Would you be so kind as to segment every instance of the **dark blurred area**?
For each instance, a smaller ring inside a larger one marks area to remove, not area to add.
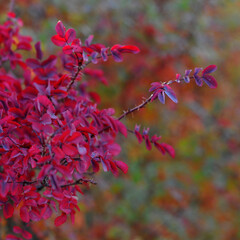
[[[125,110],[141,103],[143,97],[148,97],[151,82],[160,81],[167,81],[175,78],[176,73],[184,74],[184,70],[216,64],[219,68],[214,75],[218,82],[218,88],[213,90],[206,85],[200,88],[193,83],[173,86],[179,101],[177,105],[168,101],[165,105],[155,102],[124,120],[129,129],[133,129],[136,123],[144,127],[150,127],[151,134],[159,133],[164,141],[172,145],[176,151],[175,160],[154,150],[150,152],[137,142],[135,136],[131,136],[127,139],[118,139],[122,147],[122,152],[119,158],[127,162],[130,168],[128,174],[117,178],[108,173],[102,173],[93,177],[99,183],[86,191],[79,205],[81,212],[77,213],[76,224],[71,226],[70,221],[58,229],[54,227],[53,219],[34,224],[33,228],[38,234],[38,239],[70,239],[143,240],[147,239],[160,240],[211,240],[229,240],[240,239],[240,140],[239,136],[240,122],[240,67],[240,1],[214,0],[134,0],[130,1],[104,0],[16,0],[12,9],[24,23],[22,32],[33,37],[34,42],[41,40],[46,57],[51,53],[56,53],[59,49],[55,48],[51,42],[51,36],[55,34],[55,24],[61,19],[65,26],[75,28],[79,37],[83,42],[89,35],[94,34],[94,42],[110,46],[114,44],[134,44],[141,49],[140,55],[124,56],[124,63],[115,63],[110,60],[95,67],[103,70],[108,81],[108,86],[97,84],[91,86],[101,97],[101,107],[115,107],[117,117]],[[0,0],[0,21],[3,22],[10,7],[10,1]],[[7,224],[3,222],[1,227],[4,235]]]

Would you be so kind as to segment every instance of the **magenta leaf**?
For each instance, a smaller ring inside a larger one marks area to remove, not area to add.
[[[32,234],[23,229],[19,228],[21,227],[15,226],[13,228],[14,233],[20,234],[26,239],[32,239]]]
[[[165,143],[161,143],[161,145],[172,158],[175,158],[175,152],[174,148],[170,145]]]
[[[117,160],[118,161],[114,161],[114,162],[119,169],[125,174],[128,172],[128,165],[125,163],[121,161]]]
[[[67,218],[67,217],[66,213],[62,213],[61,215],[56,218],[54,222],[55,226],[57,226],[57,227],[61,225],[66,222]]]
[[[57,33],[60,37],[64,38],[66,29],[65,28],[62,22],[59,20],[56,25],[55,29]]]
[[[210,65],[206,67],[202,72],[203,75],[209,74],[215,71],[216,71],[217,67],[216,65]]]
[[[85,40],[85,44],[87,47],[90,46],[91,43],[94,37],[95,36],[91,35]]]

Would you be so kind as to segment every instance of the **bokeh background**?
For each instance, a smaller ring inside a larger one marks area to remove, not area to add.
[[[240,1],[234,0],[115,0],[15,0],[14,10],[24,23],[23,33],[32,36],[35,42],[40,40],[46,53],[55,53],[58,49],[54,47],[50,40],[51,36],[55,34],[55,27],[57,20],[61,19],[66,27],[74,27],[83,41],[91,34],[94,34],[94,42],[111,46],[116,43],[137,45],[141,50],[140,54],[131,56],[125,54],[123,63],[115,63],[111,60],[96,67],[103,70],[109,85],[95,84],[91,86],[101,97],[101,107],[115,107],[117,117],[125,110],[138,104],[149,95],[148,91],[151,82],[173,80],[176,73],[184,73],[185,69],[204,67],[215,63],[219,68],[214,74],[220,87],[213,90],[204,85],[201,89],[193,83],[173,86],[179,101],[177,105],[168,100],[165,105],[155,102],[124,120],[130,130],[138,123],[143,127],[150,127],[151,134],[158,133],[162,136],[163,141],[173,145],[176,151],[175,159],[160,154],[157,150],[147,151],[144,146],[138,144],[135,136],[130,136],[127,140],[120,138],[123,153],[118,157],[129,164],[129,174],[116,178],[110,173],[102,173],[93,177],[99,184],[85,190],[79,205],[82,211],[77,214],[75,226],[68,222],[61,227],[54,228],[54,218],[31,225],[35,239],[48,240],[76,240],[97,239],[116,240],[143,240],[147,239],[160,240],[240,240],[240,107]],[[0,20],[2,23],[9,8],[10,0],[0,0]],[[2,221],[0,227],[0,237],[2,240],[13,224],[18,223],[17,217],[14,223]]]

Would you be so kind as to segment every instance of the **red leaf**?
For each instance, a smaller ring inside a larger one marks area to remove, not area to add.
[[[52,96],[55,96],[59,98],[64,98],[69,94],[65,91],[60,89],[55,89],[57,90],[52,90],[51,93]]]
[[[29,216],[28,208],[26,206],[22,206],[20,209],[20,216],[23,222],[24,222],[28,223],[30,219]]]
[[[206,67],[202,72],[203,75],[212,73],[212,72],[216,71],[217,67],[216,65],[210,65]]]
[[[18,226],[14,226],[13,228],[13,232],[19,234],[20,234],[24,231]]]
[[[160,143],[156,142],[154,142],[154,146],[163,154],[165,154],[166,150],[165,149]]]
[[[148,136],[144,136],[146,146],[147,150],[151,151],[150,150],[152,149],[152,146]]]
[[[13,206],[9,203],[7,202],[8,203],[4,204],[3,209],[3,214],[6,219],[11,218],[13,214],[14,210]]]
[[[57,46],[65,47],[64,46],[66,45],[66,41],[65,38],[63,38],[58,35],[54,35],[51,39],[52,42]]]
[[[46,220],[47,219],[51,217],[52,213],[52,209],[47,205],[46,204],[42,210],[41,209],[41,214],[42,218]]]
[[[100,168],[99,165],[99,163],[95,160],[90,161],[92,162],[93,171],[96,172],[98,172]]]
[[[62,49],[64,54],[72,54],[73,52],[73,47],[72,47],[68,45],[67,45],[62,48],[64,49]]]
[[[123,46],[122,45],[119,49],[118,47],[118,51],[122,53],[131,53],[136,54],[140,52],[140,49],[138,47],[131,45],[127,45]]]
[[[14,226],[13,229],[14,232],[18,234],[20,234],[26,239],[32,239],[32,234],[23,229],[22,229],[18,226]]]
[[[64,38],[66,29],[65,28],[62,22],[59,20],[56,25],[55,29],[57,33],[60,37]]]
[[[31,50],[32,47],[31,44],[30,44],[26,42],[19,42],[17,45],[17,49],[20,50]]]
[[[6,240],[22,240],[22,238],[20,238],[12,234],[9,234],[6,236]]]
[[[70,28],[71,29],[68,29],[65,35],[66,40],[69,44],[70,43],[76,38],[76,31],[74,29]]]
[[[128,165],[125,163],[121,161],[114,161],[114,162],[119,169],[124,173],[126,174],[128,171]]]
[[[44,125],[51,124],[52,120],[51,122],[51,118],[49,114],[47,113],[43,114],[43,116],[41,118],[41,123]]]
[[[110,169],[112,173],[116,176],[118,175],[118,171],[116,163],[112,161],[109,161],[110,165]]]
[[[29,99],[33,99],[37,97],[38,93],[38,91],[33,87],[30,86],[28,87],[22,91],[22,96],[25,98]]]
[[[29,213],[30,219],[33,221],[37,221],[35,222],[40,221],[41,217],[39,211],[38,213],[38,209],[34,208],[32,208],[32,209]]]
[[[23,111],[18,108],[10,108],[9,111],[10,114],[16,118],[23,118],[21,119],[25,118],[25,115]]]
[[[127,137],[127,129],[125,125],[120,121],[119,120],[115,120],[116,125],[117,123],[118,131],[126,137]]]
[[[67,143],[63,144],[62,149],[65,154],[73,157],[74,156],[79,153],[78,152],[78,151],[76,147],[70,144],[65,144]]]
[[[67,215],[64,213],[62,213],[62,215],[56,218],[54,222],[55,226],[59,226],[66,222],[67,218]]]
[[[175,151],[173,147],[172,146],[165,143],[161,143],[161,145],[172,158],[176,157],[175,156]]]

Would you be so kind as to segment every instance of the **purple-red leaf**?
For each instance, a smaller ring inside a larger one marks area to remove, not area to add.
[[[216,65],[211,65],[207,66],[203,71],[202,74],[204,75],[209,74],[215,71],[216,71],[217,67]]]
[[[170,145],[165,143],[161,143],[161,145],[172,158],[176,157],[175,156],[175,152],[174,148]]]
[[[13,214],[14,210],[13,206],[9,203],[7,201],[7,203],[3,205],[3,214],[6,219],[11,218]]]
[[[68,29],[65,35],[66,40],[69,44],[70,43],[76,38],[76,31],[74,29],[70,28],[71,29]]]
[[[115,122],[117,125],[118,131],[126,137],[127,137],[127,129],[125,125],[121,122],[119,120],[115,120]]]
[[[201,68],[195,68],[194,73],[194,75],[198,75],[198,73],[203,69]]]
[[[55,29],[57,33],[60,37],[64,38],[66,29],[65,28],[62,22],[61,23],[60,19],[56,25]]]
[[[36,55],[36,56],[40,61],[42,59],[43,55],[41,48],[41,44],[39,40],[35,45]]]
[[[91,35],[85,40],[85,44],[87,47],[90,46],[91,43],[94,37],[95,36]]]
[[[62,215],[60,215],[60,216],[56,218],[54,222],[55,226],[59,226],[66,222],[67,218],[67,217],[66,213],[62,213]]]
[[[33,69],[39,68],[41,66],[39,61],[38,60],[29,58],[29,59],[26,60],[26,62],[27,66],[28,66]]]
[[[204,80],[207,85],[211,88],[216,88],[217,86],[218,85],[216,80],[213,76],[209,75],[203,75],[202,79]]]
[[[197,85],[201,87],[203,84],[202,78],[197,75],[193,75],[194,78]]]
[[[119,169],[125,174],[128,172],[128,165],[125,163],[121,161],[114,161],[114,162]]]
[[[15,226],[13,228],[14,233],[21,234],[24,238],[30,240],[28,239],[32,239],[32,234],[23,229],[19,228],[21,227]]]
[[[122,62],[123,60],[121,53],[117,50],[116,49],[114,50],[115,49],[111,50],[112,55],[115,61],[118,62]]]
[[[23,222],[24,222],[28,223],[30,219],[29,216],[28,208],[26,206],[22,206],[20,209],[20,216]]]

